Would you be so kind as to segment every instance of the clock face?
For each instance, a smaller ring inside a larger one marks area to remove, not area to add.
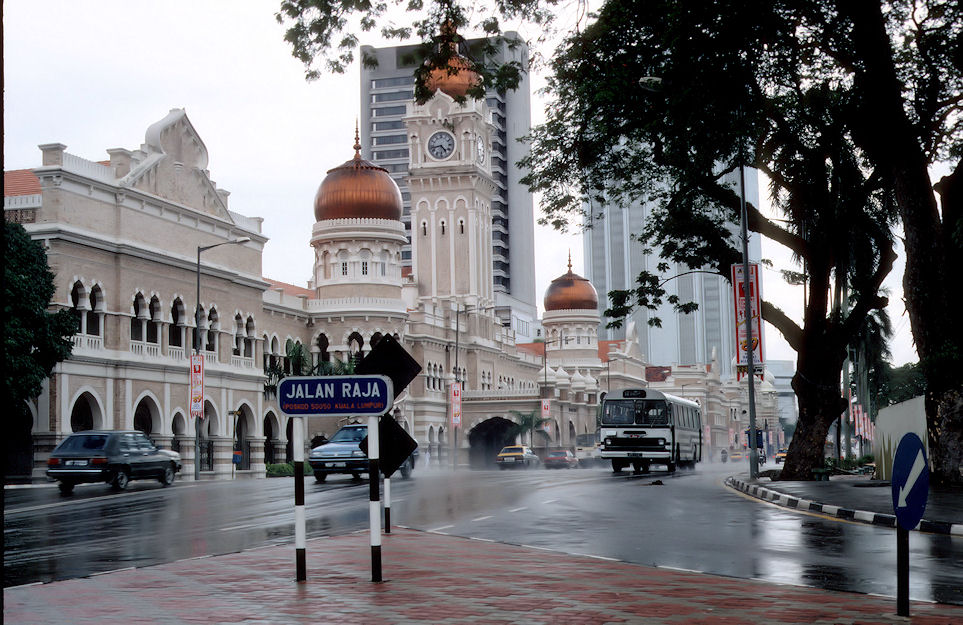
[[[479,164],[483,164],[485,157],[485,149],[483,137],[479,136],[476,139],[476,157]]]
[[[446,132],[439,131],[430,136],[427,144],[427,148],[430,155],[437,159],[444,159],[450,156],[454,149],[455,144],[453,136]]]

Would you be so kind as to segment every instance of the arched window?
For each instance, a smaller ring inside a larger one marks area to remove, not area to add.
[[[330,344],[327,335],[323,333],[318,336],[317,343],[319,350],[319,356],[320,362],[331,362],[331,355],[328,350]]]
[[[243,343],[245,336],[245,332],[243,320],[239,312],[234,317],[234,344],[232,350],[233,356],[241,356],[243,348]]]
[[[86,334],[86,311],[89,305],[89,300],[85,289],[81,281],[74,282],[71,292],[71,299],[73,308],[73,312],[77,320],[78,334]]]
[[[132,316],[130,320],[130,339],[133,341],[143,341],[145,334],[145,323],[148,318],[148,310],[145,298],[142,293],[138,292],[135,296],[132,305]]]
[[[256,336],[256,326],[253,317],[249,316],[247,319],[245,326],[245,332],[246,336],[244,344],[244,357],[249,358],[253,358],[254,356]]]
[[[101,318],[105,308],[103,294],[99,285],[95,285],[91,291],[89,298],[89,308],[87,312],[86,334],[93,336],[101,336]]]
[[[162,322],[161,305],[159,298],[155,295],[151,299],[149,306],[149,315],[150,319],[147,325],[147,331],[146,338],[147,342],[155,344],[159,343],[159,333]]]
[[[353,359],[355,363],[359,362],[364,355],[363,347],[364,343],[364,340],[360,333],[354,332],[348,337],[348,344],[351,358]]]
[[[169,345],[173,347],[183,347],[183,335],[185,324],[184,306],[181,299],[177,297],[172,304],[171,311],[171,324],[169,328]]]
[[[205,350],[209,352],[217,352],[217,340],[219,327],[218,314],[215,308],[212,307],[207,317],[207,329],[205,345]]]

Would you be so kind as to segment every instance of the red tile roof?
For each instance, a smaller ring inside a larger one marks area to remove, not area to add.
[[[645,377],[648,382],[661,382],[666,380],[671,375],[672,369],[671,367],[663,366],[646,366]]]
[[[525,352],[541,358],[544,354],[545,350],[545,343],[538,341],[540,342],[526,343],[520,343],[516,344],[517,348]]]
[[[316,297],[315,291],[313,290],[298,286],[289,284],[265,277],[263,279],[271,285],[270,289],[283,289],[283,293],[287,295],[298,296]]]
[[[17,170],[5,171],[3,184],[4,188],[4,197],[31,195],[42,193],[39,180],[31,170],[27,169]]]

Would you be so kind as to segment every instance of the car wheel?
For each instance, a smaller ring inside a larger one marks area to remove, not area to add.
[[[361,480],[361,476],[360,473],[352,473],[352,479],[356,481],[360,481]]]
[[[613,472],[617,473],[621,471],[623,467],[623,465],[617,460],[613,459],[611,462]]]
[[[314,477],[317,483],[322,483],[326,481],[327,475],[326,473],[316,472],[314,472]]]
[[[70,495],[73,491],[75,485],[71,482],[60,482],[58,486],[60,492],[64,495]]]
[[[118,491],[125,490],[129,484],[130,478],[128,471],[124,469],[117,470],[111,483],[113,489]]]
[[[159,480],[163,486],[168,486],[174,482],[175,478],[175,470],[173,464],[168,464],[164,469],[163,473]]]

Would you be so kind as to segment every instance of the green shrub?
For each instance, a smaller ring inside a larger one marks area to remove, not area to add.
[[[266,465],[266,477],[293,477],[295,474],[294,463],[281,463],[279,464],[270,464]],[[304,468],[304,475],[308,476],[313,475],[313,471],[309,463],[305,461],[303,464]]]

